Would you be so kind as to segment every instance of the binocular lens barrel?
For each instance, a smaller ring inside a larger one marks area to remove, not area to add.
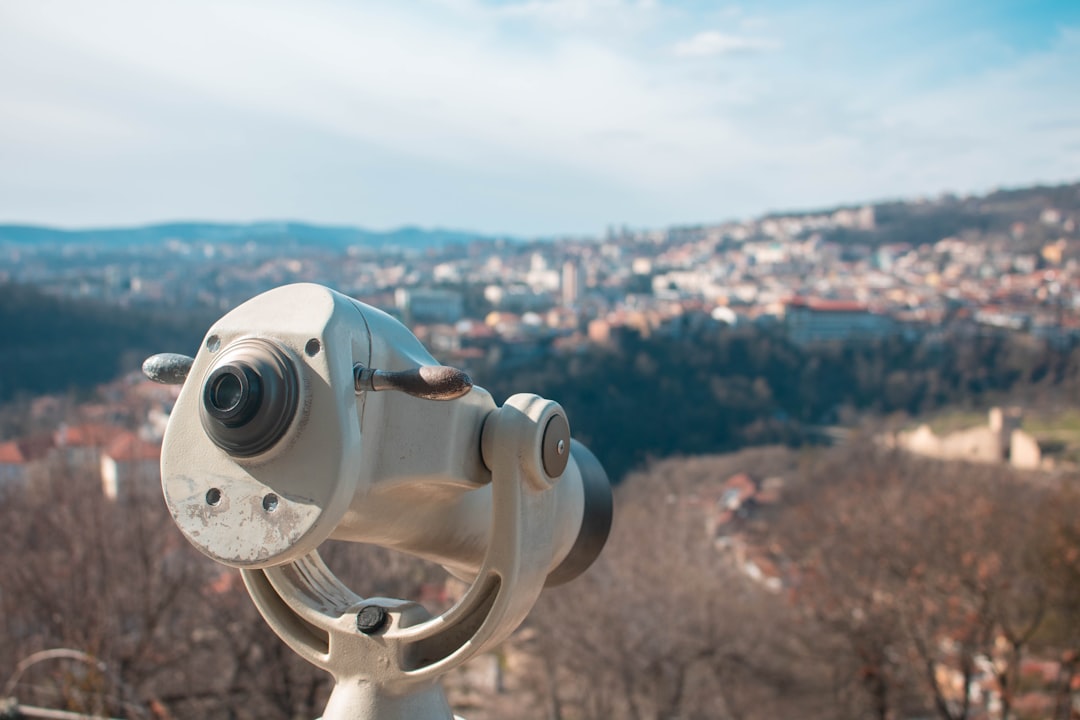
[[[234,367],[226,367],[224,372],[215,379],[212,383],[208,383],[209,389],[209,402],[208,411],[212,413],[216,412],[223,414],[228,413],[240,407],[245,401],[250,399],[250,394],[245,398],[245,389],[241,380],[242,374],[238,373]]]
[[[245,339],[228,346],[204,381],[200,416],[204,430],[216,445],[235,457],[251,457],[267,450],[282,437],[296,413],[299,392],[295,365],[279,347],[267,341],[256,339]]]
[[[575,542],[566,557],[548,576],[544,586],[551,587],[569,582],[589,568],[599,555],[607,540],[613,519],[613,492],[608,476],[595,455],[584,445],[576,440],[571,440],[571,453],[580,470],[584,493],[584,503],[582,524]]]
[[[209,375],[204,387],[203,410],[225,426],[231,428],[237,428],[251,421],[258,412],[262,402],[262,382],[257,370],[250,364],[242,360],[236,360],[218,367]]]

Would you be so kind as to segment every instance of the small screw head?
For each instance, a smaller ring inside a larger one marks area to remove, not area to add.
[[[550,478],[556,479],[560,477],[568,464],[569,458],[570,429],[565,416],[560,412],[552,415],[545,428],[541,442],[541,454],[544,470]]]
[[[357,629],[361,632],[368,635],[377,633],[385,627],[388,621],[388,615],[386,610],[380,606],[372,605],[361,607],[357,614]]]

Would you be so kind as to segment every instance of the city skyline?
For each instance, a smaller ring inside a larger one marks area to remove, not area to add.
[[[751,10],[700,3],[440,0],[404,8],[394,4],[199,2],[177,5],[111,0],[90,6],[60,1],[4,5],[0,17],[0,221],[65,227],[126,226],[189,218],[228,222],[284,218],[379,229],[415,225],[527,237],[601,233],[608,224],[655,228],[754,216],[769,212],[1075,180],[1080,154],[1080,7],[1062,2],[859,7],[838,3],[759,2]]]

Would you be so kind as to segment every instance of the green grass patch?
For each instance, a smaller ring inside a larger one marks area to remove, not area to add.
[[[1080,409],[1071,409],[1056,413],[1036,414],[1024,420],[1023,427],[1034,435],[1047,434],[1057,435],[1062,434],[1069,434],[1080,437]]]
[[[927,423],[936,435],[941,435],[979,426],[984,426],[988,424],[988,414],[984,412],[962,411],[954,411],[942,414],[930,419]]]

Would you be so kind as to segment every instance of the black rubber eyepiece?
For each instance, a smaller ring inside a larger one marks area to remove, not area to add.
[[[200,416],[204,429],[214,443],[233,456],[249,457],[268,450],[280,439],[296,414],[299,392],[295,365],[279,347],[265,340],[243,339],[232,344],[225,349],[204,382]]]
[[[238,427],[250,421],[258,411],[262,398],[261,380],[255,369],[250,365],[241,361],[237,361],[216,368],[209,376],[204,386],[204,409],[209,415],[228,427]]]

